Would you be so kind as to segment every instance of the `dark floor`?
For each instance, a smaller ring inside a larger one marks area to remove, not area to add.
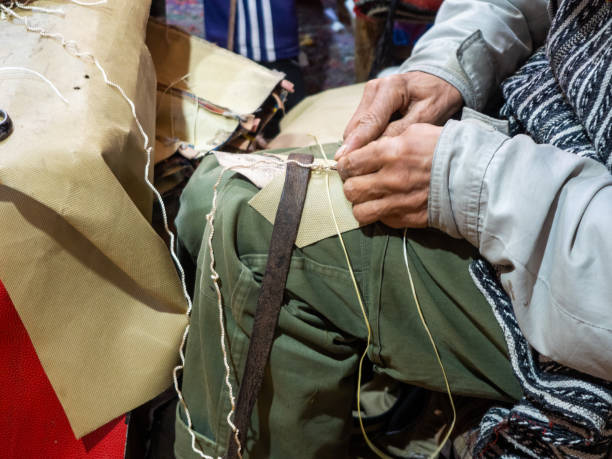
[[[336,0],[298,0],[297,5],[301,46],[304,55],[301,60],[307,94],[314,94],[322,90],[351,84],[355,82],[354,63],[354,40],[350,27],[341,27],[337,24],[332,28],[333,21],[329,18],[335,13]],[[166,7],[167,21],[172,24],[177,25],[187,30],[191,33],[201,36],[203,32],[204,13],[202,0],[166,0]]]

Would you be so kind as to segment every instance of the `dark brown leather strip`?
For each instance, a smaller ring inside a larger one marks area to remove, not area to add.
[[[252,411],[260,389],[272,344],[281,307],[293,249],[299,226],[309,180],[310,169],[288,162],[284,186],[276,216],[269,249],[267,263],[257,304],[253,328],[250,339],[245,369],[240,387],[234,419],[235,424],[239,431],[240,444],[244,450]],[[226,458],[233,459],[237,457],[238,448],[233,434],[229,442]],[[313,159],[312,155],[298,154],[291,154],[288,159],[311,165]]]

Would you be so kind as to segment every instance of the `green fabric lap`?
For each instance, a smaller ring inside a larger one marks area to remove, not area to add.
[[[477,253],[468,243],[450,238],[435,230],[413,230],[408,232],[408,258],[418,298],[427,324],[434,338],[450,382],[452,392],[462,395],[505,400],[518,399],[522,394],[509,364],[504,338],[489,305],[474,285],[467,267]],[[380,346],[377,363],[385,373],[393,378],[434,390],[445,391],[444,383],[440,368],[414,302],[403,257],[402,234],[388,230],[390,234],[382,281],[379,317],[381,334],[377,341]]]
[[[337,236],[294,251],[286,292],[287,303],[283,308],[263,387],[253,416],[248,448],[250,457],[339,457],[346,454],[358,359],[365,346],[367,331]],[[471,247],[432,231],[412,231],[408,251],[420,302],[447,369],[453,393],[499,399],[517,398],[521,394],[507,359],[503,338],[488,305],[470,280],[467,266],[474,253]],[[379,370],[399,380],[444,391],[443,379],[413,302],[403,258],[401,234],[378,224],[343,234],[362,293],[373,332],[369,356]],[[226,419],[231,405],[225,385],[216,297],[210,276],[205,215],[210,211],[213,187],[221,170],[213,156],[204,159],[184,192],[177,224],[182,245],[197,262],[193,317],[182,385],[196,431],[213,440],[204,448],[207,454],[222,455],[230,434]],[[239,175],[227,172],[220,188],[213,243],[224,303],[225,323],[229,344],[234,396],[238,390],[236,376],[242,373],[260,283],[264,272],[272,226],[247,203],[258,189]],[[195,457],[178,419],[176,450],[179,457]]]

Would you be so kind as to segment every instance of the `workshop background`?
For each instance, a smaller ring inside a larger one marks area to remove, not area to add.
[[[324,90],[348,85],[366,80],[386,67],[398,64],[409,55],[413,44],[429,26],[429,19],[433,19],[433,15],[416,21],[394,21],[393,31],[386,40],[389,43],[380,43],[384,39],[385,17],[376,19],[354,14],[354,0],[297,0],[296,4],[299,26],[300,46],[301,50],[299,62],[304,78],[306,95],[316,94]],[[165,11],[167,22],[180,27],[195,35],[204,36],[204,15],[203,0],[166,0]],[[377,49],[386,51],[385,62],[379,62],[378,68],[372,69]],[[428,0],[422,3],[432,10],[436,9],[440,2]]]

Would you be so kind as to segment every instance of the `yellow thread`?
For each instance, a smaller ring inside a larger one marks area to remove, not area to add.
[[[342,247],[352,281],[364,319],[367,330],[367,342],[365,350],[360,359],[358,373],[357,402],[358,417],[361,431],[364,439],[369,447],[375,454],[384,459],[390,458],[386,454],[381,451],[372,443],[367,434],[364,427],[361,413],[360,398],[361,383],[363,362],[366,356],[371,340],[371,328],[367,316],[358,285],[355,277],[347,250],[337,223],[337,219],[333,208],[329,183],[329,169],[326,175],[326,181],[327,195],[331,213],[341,246]],[[416,291],[409,265],[406,248],[407,241],[406,240],[407,229],[404,229],[403,240],[403,252],[405,264],[410,283],[411,290],[420,319],[431,343],[443,376],[452,411],[452,421],[447,433],[436,449],[429,457],[429,459],[436,458],[452,434],[456,421],[456,410],[445,368],[444,366],[434,339],[424,317]],[[322,147],[317,138],[313,136],[325,161],[330,163]]]
[[[411,289],[418,313],[421,321],[430,341],[443,376],[453,415],[451,425],[446,435],[433,453],[428,457],[431,459],[436,458],[450,437],[454,428],[457,416],[453,398],[445,369],[436,344],[424,317],[416,291],[409,265],[406,246],[407,246],[407,241],[406,237],[407,233],[407,228],[405,228],[403,235],[403,252],[404,260],[410,283]]]
[[[362,299],[358,284],[355,277],[347,250],[340,230],[337,223],[337,219],[333,207],[329,183],[329,169],[326,174],[326,188],[328,200],[334,224],[347,264],[350,275],[361,310],[367,330],[367,340],[366,347],[359,361],[357,388],[357,407],[359,424],[364,439],[369,448],[379,457],[383,459],[389,459],[391,458],[381,451],[372,443],[367,434],[364,427],[362,417],[360,404],[361,386],[363,363],[367,354],[368,349],[371,343],[371,328]],[[317,138],[313,136],[325,161],[330,163],[322,147]]]

